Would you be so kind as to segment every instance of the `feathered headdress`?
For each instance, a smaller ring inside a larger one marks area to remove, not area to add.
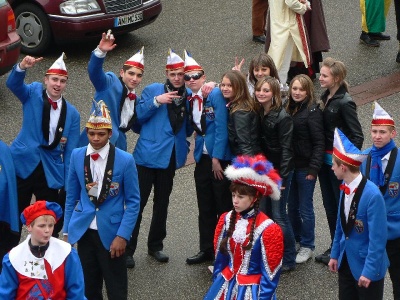
[[[278,172],[273,167],[272,163],[268,161],[263,155],[257,155],[252,157],[243,155],[235,158],[232,165],[228,166],[225,170],[225,174],[229,180],[254,187],[262,194],[266,196],[270,196],[273,200],[280,200],[280,193],[281,179]]]

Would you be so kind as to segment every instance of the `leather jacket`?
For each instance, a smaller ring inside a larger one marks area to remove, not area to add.
[[[325,146],[325,142],[323,122],[323,113],[318,104],[312,104],[309,108],[307,102],[299,103],[298,111],[292,115],[293,123],[294,126],[292,143],[294,154],[294,162],[295,168],[308,169],[308,175],[312,175],[316,177],[322,165]]]
[[[265,115],[262,110],[261,117],[261,147],[266,157],[274,166],[278,170],[283,180],[287,177],[294,167],[293,160],[292,139],[293,129],[293,120],[283,107],[276,110],[272,110]]]
[[[261,153],[261,150],[259,142],[260,130],[260,121],[258,116],[256,112],[250,111],[238,110],[232,113],[229,113],[228,129],[229,139],[229,143],[231,151],[234,156],[241,155],[255,155]]]
[[[325,105],[323,112],[324,127],[325,135],[325,150],[332,151],[333,147],[334,131],[336,127],[340,129],[357,148],[361,149],[364,139],[362,128],[357,116],[356,105],[343,85],[342,85],[331,99],[327,100],[329,93],[328,89],[321,97],[321,99]]]

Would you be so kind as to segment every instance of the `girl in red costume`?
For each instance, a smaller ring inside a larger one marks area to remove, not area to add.
[[[261,154],[254,157],[244,156],[238,156],[225,171],[226,176],[232,181],[231,188],[234,209],[222,215],[217,226],[214,239],[215,255],[215,260],[212,284],[204,299],[276,299],[275,291],[279,280],[283,251],[283,235],[280,227],[258,209],[259,201],[262,196],[269,196],[276,201],[280,199],[280,178],[277,172],[269,162]]]

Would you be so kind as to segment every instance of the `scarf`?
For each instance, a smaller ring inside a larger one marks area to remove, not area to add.
[[[378,147],[373,146],[370,153],[371,157],[370,178],[370,180],[380,187],[384,185],[385,181],[385,180],[382,168],[382,158],[394,148],[397,147],[392,139],[388,144],[381,148],[376,148]]]
[[[177,106],[179,106],[182,102],[183,100],[187,98],[186,88],[184,84],[182,87],[176,88],[173,86],[169,80],[170,79],[167,79],[165,85],[165,92],[168,92],[177,91],[179,97],[173,99],[173,103]]]

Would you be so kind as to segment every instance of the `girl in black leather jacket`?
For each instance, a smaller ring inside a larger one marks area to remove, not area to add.
[[[295,236],[296,241],[300,244],[299,252],[296,257],[296,263],[303,263],[312,257],[315,246],[315,216],[313,204],[313,197],[317,175],[322,165],[324,152],[324,138],[323,115],[319,104],[315,98],[313,81],[306,75],[302,74],[294,77],[291,82],[289,88],[289,97],[286,107],[287,112],[292,116],[294,127],[292,144],[294,152],[294,163],[295,167],[290,189],[288,204],[288,211],[289,217]]]
[[[291,179],[293,174],[293,157],[292,144],[293,122],[291,117],[282,106],[281,100],[280,85],[279,81],[275,78],[268,76],[258,81],[255,87],[255,98],[260,104],[261,134],[261,147],[268,160],[272,162],[274,166],[279,172],[282,179],[282,191],[280,201],[272,201],[266,198],[266,210],[268,215],[271,215],[272,219],[280,225],[284,234],[284,254],[282,272],[293,270],[295,267],[295,259],[296,255],[294,234],[287,215],[286,205],[290,188]]]
[[[322,94],[321,99],[324,104],[323,115],[325,138],[325,145],[324,162],[318,175],[324,206],[326,212],[329,228],[331,240],[333,240],[336,227],[336,222],[340,192],[339,187],[341,183],[336,177],[331,169],[332,165],[332,155],[334,131],[337,126],[349,139],[355,146],[361,149],[364,138],[361,126],[357,116],[356,105],[352,99],[348,92],[348,87],[345,79],[347,72],[345,65],[340,61],[327,57],[322,63],[319,80],[322,88],[326,88],[326,91]],[[321,262],[328,265],[330,257],[330,247],[325,253],[315,257],[316,262]]]
[[[249,155],[253,156],[262,152],[259,143],[260,121],[258,117],[257,109],[257,105],[250,96],[247,86],[245,77],[238,71],[232,70],[224,74],[220,86],[221,91],[228,102],[227,104],[229,111],[228,129],[230,149],[234,156],[241,155]]]

